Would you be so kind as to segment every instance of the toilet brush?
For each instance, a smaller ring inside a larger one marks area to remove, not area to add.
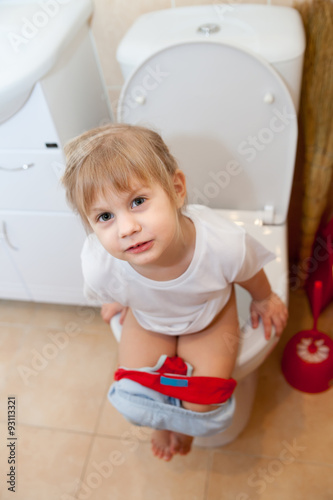
[[[285,378],[291,386],[303,392],[310,393],[318,393],[328,390],[333,383],[333,340],[325,333],[318,331],[317,325],[320,309],[322,290],[322,281],[316,281],[314,286],[313,297],[313,315],[314,321],[312,329],[298,332],[288,341],[283,353],[281,367]]]

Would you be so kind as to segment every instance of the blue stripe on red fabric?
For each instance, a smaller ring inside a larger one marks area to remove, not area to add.
[[[188,387],[188,380],[179,378],[172,378],[161,376],[160,381],[161,385],[171,386],[178,387]]]

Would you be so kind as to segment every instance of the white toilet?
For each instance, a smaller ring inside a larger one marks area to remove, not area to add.
[[[305,42],[302,21],[295,9],[275,6],[221,4],[209,6],[177,8],[154,12],[139,17],[121,42],[116,54],[126,80],[119,100],[118,121],[147,126],[159,132],[178,161],[180,167],[187,175],[189,202],[206,204],[243,227],[254,237],[275,253],[277,258],[265,268],[273,289],[287,302],[288,291],[287,214],[293,177],[297,138],[297,116]],[[250,416],[256,388],[257,369],[276,345],[277,339],[265,340],[262,327],[252,331],[249,319],[250,295],[237,288],[237,297],[242,334],[241,346],[233,376],[239,382],[235,392],[236,412],[233,423],[226,432],[207,438],[196,438],[195,443],[200,446],[220,446],[234,440],[245,427]],[[117,339],[121,336],[121,329],[115,317],[110,324]]]

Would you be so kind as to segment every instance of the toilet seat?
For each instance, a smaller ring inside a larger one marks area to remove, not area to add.
[[[207,41],[175,44],[156,52],[136,68],[123,87],[118,106],[118,121],[149,127],[159,131],[188,178],[189,202],[202,203],[214,208],[235,209],[270,212],[270,223],[279,224],[286,222],[295,160],[297,137],[297,124],[296,113],[290,93],[279,75],[266,61],[256,55],[233,46]]]
[[[255,213],[220,210],[215,211],[223,217],[232,220],[237,224],[242,226],[248,234],[252,236],[269,250],[276,254],[276,259],[268,263],[265,267],[266,274],[276,293],[287,303],[288,301],[288,281],[289,277],[288,268],[287,241],[287,234],[286,225],[262,225],[259,219],[255,219]],[[236,286],[236,295],[241,335],[240,347],[235,366],[233,375],[237,380],[241,380],[259,367],[278,342],[278,338],[273,335],[268,342],[264,336],[263,327],[261,323],[257,329],[252,329],[249,316],[249,308],[251,300],[250,296],[245,290],[240,287]]]

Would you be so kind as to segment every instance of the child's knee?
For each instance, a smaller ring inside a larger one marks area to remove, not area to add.
[[[187,402],[186,401],[182,401],[182,407],[188,410],[205,413],[206,412],[212,411],[220,407],[218,406],[220,405],[205,405]]]

